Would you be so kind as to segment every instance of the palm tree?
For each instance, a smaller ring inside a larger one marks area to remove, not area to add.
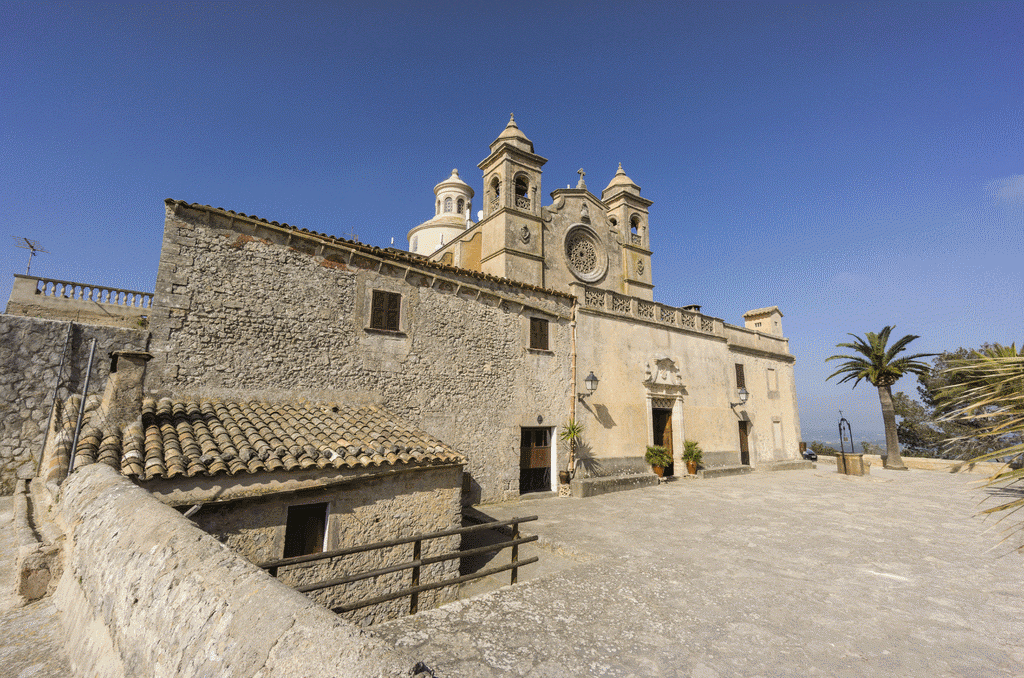
[[[854,379],[854,388],[863,378],[878,388],[886,437],[887,456],[885,460],[885,468],[906,470],[900,454],[891,387],[904,374],[927,374],[930,366],[917,359],[936,355],[932,354],[917,354],[896,358],[909,343],[919,337],[915,335],[906,335],[887,348],[889,336],[894,326],[885,326],[879,334],[868,332],[863,339],[853,334],[854,342],[836,344],[838,347],[851,349],[861,355],[832,355],[826,361],[841,359],[846,360],[827,380],[839,375],[845,375],[838,383]]]
[[[988,514],[1004,511],[1014,512],[1024,508],[1024,492],[1009,487],[1024,482],[1024,381],[1024,346],[1019,353],[1014,343],[1007,347],[997,344],[981,351],[975,351],[970,358],[954,361],[946,371],[955,381],[940,394],[940,402],[945,412],[943,420],[971,424],[976,428],[965,438],[995,441],[1000,449],[973,458],[967,463],[1010,458],[1011,462],[988,479],[986,487],[992,488],[994,496],[1008,498],[1004,503],[986,509],[981,513]],[[1024,531],[1024,527],[1010,527],[1008,538],[1015,532]],[[1024,543],[1017,550],[1024,551]]]

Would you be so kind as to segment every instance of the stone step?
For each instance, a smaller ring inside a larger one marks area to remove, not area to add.
[[[771,462],[767,463],[759,464],[755,470],[759,472],[768,472],[813,469],[816,468],[815,464],[808,460],[801,459],[797,460],[784,460]]]
[[[747,465],[731,465],[727,466],[718,466],[698,470],[696,477],[706,479],[737,475],[747,474],[752,472],[752,468]]]

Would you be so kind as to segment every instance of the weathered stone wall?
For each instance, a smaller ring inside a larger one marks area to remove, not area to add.
[[[78,470],[63,484],[58,517],[66,533],[65,569],[54,598],[66,628],[70,662],[76,675],[105,677],[242,676],[301,676],[374,677],[414,675],[414,661],[362,632],[271,577],[104,464],[94,464]]]
[[[154,336],[146,389],[187,395],[273,399],[301,397],[321,401],[376,402],[467,455],[473,501],[502,501],[518,496],[520,426],[556,426],[567,418],[572,389],[569,359],[571,298],[388,256],[385,252],[345,244],[217,210],[169,203],[151,326]],[[400,333],[369,330],[371,296],[374,289],[402,294]],[[530,316],[550,320],[550,351],[529,350]]]
[[[67,355],[61,378],[60,398],[81,390],[89,358],[90,342],[94,338],[98,341],[89,392],[102,393],[109,370],[111,351],[121,349],[142,351],[147,349],[149,333],[145,331],[7,315],[0,315],[0,493],[11,494],[16,478],[31,478],[35,473],[35,466],[40,454],[63,351],[67,340]]]
[[[234,501],[223,504],[206,504],[191,518],[195,523],[254,564],[281,558],[284,552],[286,519],[289,506],[328,502],[327,551],[454,528],[461,525],[461,469],[457,466],[423,468],[351,480],[343,485]],[[280,568],[279,579],[290,585],[300,585],[384,567],[412,560],[413,543],[384,550]],[[410,569],[377,578],[307,594],[329,609],[410,586]],[[408,597],[343,614],[345,618],[364,626],[399,617],[408,613],[409,601]],[[421,568],[420,582],[425,584],[458,577],[459,561],[455,559]],[[423,542],[422,557],[458,551],[460,541],[457,536]],[[419,609],[428,609],[454,599],[453,586],[419,594]]]

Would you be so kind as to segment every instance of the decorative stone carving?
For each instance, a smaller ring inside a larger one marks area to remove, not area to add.
[[[595,282],[604,276],[607,266],[607,255],[603,250],[595,233],[589,227],[582,224],[577,224],[568,230],[565,240],[565,256],[568,267],[575,277],[585,282]]]
[[[588,222],[590,221],[589,209],[587,203],[583,202],[581,205],[581,210],[580,217],[581,221]]]
[[[680,397],[684,388],[676,360],[666,356],[659,356],[649,360],[645,366],[645,376],[644,383],[649,393],[653,395]]]
[[[531,237],[530,229],[525,225],[523,225],[520,231],[520,238],[523,244],[529,244]]]
[[[644,263],[642,259],[638,259],[636,263],[636,272],[639,277],[643,277],[645,269]]]

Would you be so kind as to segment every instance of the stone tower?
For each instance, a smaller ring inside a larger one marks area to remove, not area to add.
[[[435,201],[435,214],[433,218],[411,229],[408,234],[409,251],[413,253],[428,256],[445,244],[451,241],[472,225],[470,217],[472,208],[473,189],[459,178],[458,170],[453,168],[451,176],[434,187]]]
[[[533,143],[520,131],[512,117],[504,130],[490,146],[490,154],[478,166],[483,172],[484,197],[483,214],[479,227],[482,237],[479,266],[482,272],[540,286],[545,285],[541,198],[541,167],[546,163],[546,159],[534,153]]]
[[[653,202],[640,196],[640,188],[624,173],[620,162],[617,172],[609,184],[602,192],[601,198],[607,207],[607,216],[610,229],[617,232],[621,245],[622,267],[622,292],[628,295],[648,299],[653,299],[653,288],[651,272],[651,255],[648,224],[648,208]]]

